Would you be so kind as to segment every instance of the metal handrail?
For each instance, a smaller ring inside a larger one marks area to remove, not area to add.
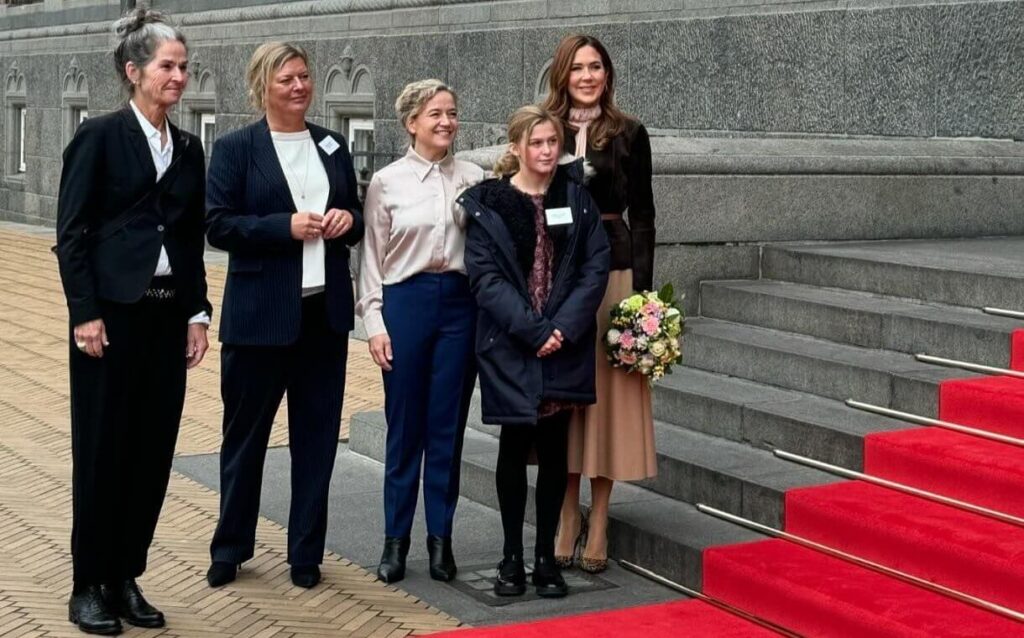
[[[773,453],[779,458],[848,478],[869,483],[956,508],[1018,526],[1024,527],[1024,518],[964,501],[875,476],[778,449],[774,449]]]
[[[929,363],[946,367],[952,367],[985,374],[1003,376],[1008,376],[1024,379],[1024,372],[1010,369],[995,367],[958,360],[938,357],[921,353],[914,355],[915,359],[922,362]]]
[[[846,399],[845,404],[852,408],[921,425],[933,426],[973,436],[1020,447],[1024,447],[1024,439],[940,420],[854,400],[855,399]]]
[[[627,570],[635,573],[652,581],[696,599],[703,601],[724,611],[777,633],[788,638],[804,638],[803,635],[776,624],[730,604],[726,602],[685,586],[662,576],[654,572],[625,560],[619,559],[618,564]]]
[[[1024,312],[1006,309],[991,307],[985,307],[981,310],[987,314],[1011,318],[1024,320]]]
[[[998,604],[922,578],[892,568],[806,538],[764,525],[703,504],[696,504],[697,509],[703,513],[743,526],[767,535],[800,545],[859,566],[903,581],[939,594],[945,595],[959,601],[1019,622],[1024,622],[1024,613],[1003,606]]]

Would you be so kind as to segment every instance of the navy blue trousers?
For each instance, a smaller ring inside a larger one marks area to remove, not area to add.
[[[322,563],[327,522],[328,491],[338,445],[349,336],[335,333],[328,324],[324,294],[303,298],[301,335],[295,344],[284,346],[241,346],[225,344],[222,348],[222,370],[221,391],[224,404],[223,438],[220,461],[221,489],[220,517],[211,545],[211,560],[238,564],[253,557],[265,456],[273,421],[286,390],[288,395],[288,428],[291,463],[291,498],[288,528],[288,563],[296,566]]]
[[[475,378],[474,337],[476,307],[466,276],[456,273],[422,273],[400,283],[383,288],[383,317],[393,347],[392,371],[383,373],[387,427],[384,497],[386,537],[406,537],[410,534],[418,498],[421,470],[428,535],[450,536],[459,492],[460,464],[463,436]]]

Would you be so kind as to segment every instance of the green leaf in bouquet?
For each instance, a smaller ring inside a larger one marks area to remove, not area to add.
[[[658,296],[661,301],[666,304],[672,304],[674,297],[674,289],[673,285],[669,282],[662,287],[658,293]]]

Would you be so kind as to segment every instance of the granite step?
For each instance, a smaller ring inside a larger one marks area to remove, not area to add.
[[[763,535],[700,513],[692,505],[634,484],[618,483],[613,493],[609,513],[609,554],[612,558],[627,560],[692,588],[701,589],[702,555],[706,548],[763,539]],[[461,466],[462,472],[461,495],[474,501],[498,509],[494,478],[497,454],[497,438],[469,427],[466,432]],[[385,420],[381,412],[355,414],[351,421],[350,450],[378,461],[384,461]],[[534,494],[537,468],[531,467],[528,472],[529,490],[526,514],[528,522],[535,522]],[[583,503],[588,504],[588,494],[584,484]]]
[[[945,379],[975,376],[962,370],[945,368],[918,362],[911,355],[842,344],[793,333],[712,319],[696,318],[687,321],[684,339],[683,355],[686,366],[837,400],[853,399],[931,417],[937,414],[938,384]]]
[[[914,240],[859,242],[832,242],[825,244],[767,244],[762,251],[762,278],[861,291],[967,307],[995,306],[1015,310],[1024,310],[1024,259],[1020,256],[1020,238],[986,238],[954,240]]]
[[[658,475],[641,483],[645,487],[676,500],[693,504],[702,503],[775,528],[781,528],[784,521],[784,494],[789,489],[829,484],[842,480],[831,474],[782,460],[769,451],[656,421],[655,427]]]
[[[909,423],[852,409],[839,401],[683,366],[654,385],[654,419],[682,428],[768,450],[777,448],[858,471],[862,470],[864,437],[871,433],[901,430],[918,427]]]
[[[1012,331],[1022,326],[1021,322],[986,314],[977,309],[916,301],[867,293],[768,280],[704,282],[701,287],[702,316],[797,333],[860,347],[908,353],[923,353],[1006,368],[1010,362],[1010,344]]]
[[[655,431],[658,477],[639,484],[663,495],[689,503],[703,503],[742,515],[767,525],[778,526],[782,521],[782,494],[790,488],[829,483],[835,480],[832,475],[780,460],[771,453],[775,440],[795,444],[784,449],[830,462],[845,461],[845,466],[861,469],[863,438],[848,436],[849,449],[842,456],[820,444],[809,450],[787,434],[797,428],[780,418],[777,428],[784,432],[764,432],[766,436],[779,435],[772,440],[763,436],[756,439],[755,447],[740,437],[722,437],[710,426],[691,426],[692,420],[667,421],[656,418]],[[705,375],[705,391],[724,397],[742,381],[682,368],[678,376]],[[501,427],[481,423],[477,404],[480,395],[476,392],[467,425],[468,430],[496,437]],[[806,429],[825,427],[827,432],[803,437],[808,440],[821,439],[832,433],[827,425],[807,424]],[[895,422],[891,427],[877,426],[870,431],[907,428],[909,424]],[[767,393],[773,392],[786,395],[785,402],[794,394],[761,385]],[[841,406],[856,419],[873,416]],[[781,413],[800,415],[800,411],[782,407]],[[656,413],[664,402],[657,398],[654,402]],[[857,463],[848,462],[854,456]],[[701,401],[694,396],[693,403]]]

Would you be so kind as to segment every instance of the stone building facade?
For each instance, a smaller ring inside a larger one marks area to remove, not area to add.
[[[458,143],[464,151],[501,143],[506,115],[541,95],[554,44],[566,32],[585,31],[604,40],[616,62],[618,103],[645,123],[655,136],[656,195],[659,207],[659,278],[676,280],[692,293],[699,277],[756,276],[758,248],[765,241],[1023,234],[1024,156],[1017,141],[1024,138],[1024,1],[804,0],[340,0],[277,2],[258,0],[155,0],[149,4],[175,17],[190,39],[192,79],[176,118],[206,141],[253,120],[244,89],[244,67],[256,44],[274,38],[302,43],[312,54],[317,91],[311,118],[344,133],[355,146],[366,172],[404,150],[405,137],[395,123],[392,102],[405,82],[426,77],[441,77],[459,90],[462,127]],[[0,219],[53,224],[62,150],[80,119],[117,108],[123,102],[112,67],[110,26],[124,3],[105,0],[46,0],[32,4],[0,6],[0,144]]]

